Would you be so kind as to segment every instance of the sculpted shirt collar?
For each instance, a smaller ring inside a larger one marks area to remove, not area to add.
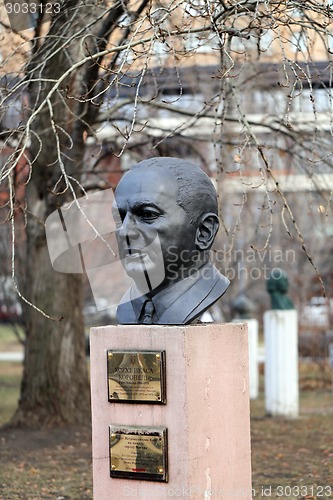
[[[153,316],[154,322],[159,320],[163,314],[179,297],[181,295],[191,288],[204,274],[206,269],[212,268],[212,264],[208,262],[198,269],[192,275],[169,286],[162,290],[151,298],[154,305],[154,312]],[[145,303],[148,298],[146,295],[134,298],[137,294],[135,287],[133,287],[130,293],[132,305],[138,322],[143,312],[143,308]]]

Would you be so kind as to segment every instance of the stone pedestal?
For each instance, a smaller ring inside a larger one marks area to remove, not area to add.
[[[247,324],[248,328],[248,341],[249,363],[249,387],[250,399],[257,399],[259,395],[259,348],[258,331],[259,329],[258,320],[252,318],[248,319],[241,319],[243,320],[236,319],[232,322],[243,322]]]
[[[265,312],[264,317],[265,361],[265,403],[267,414],[274,416],[297,417],[299,413],[298,361],[298,322],[297,311],[293,309],[291,310],[270,310]]]
[[[94,500],[113,500],[127,498],[136,498],[160,500],[170,497],[205,499],[217,496],[220,500],[251,499],[251,478],[248,355],[246,325],[233,323],[219,325],[163,326],[127,325],[92,328],[91,333],[91,372]],[[108,425],[151,426],[162,426],[168,429],[168,471],[169,479],[168,483],[110,477],[109,444]],[[107,374],[107,353],[108,349],[121,350],[166,350],[166,386],[167,404],[108,403]]]

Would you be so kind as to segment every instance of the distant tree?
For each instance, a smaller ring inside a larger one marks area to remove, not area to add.
[[[218,185],[222,187],[232,174],[238,177],[241,195],[236,218],[229,216],[221,196],[222,230],[232,249],[247,204],[246,172],[256,173],[263,190],[261,207],[265,220],[258,220],[259,232],[267,231],[263,246],[268,245],[276,202],[284,227],[299,240],[307,258],[311,258],[291,206],[279,183],[278,172],[282,167],[312,175],[331,168],[330,142],[332,117],[331,84],[332,8],[325,1],[235,1],[207,0],[84,2],[77,0],[54,1],[50,23],[42,1],[37,13],[32,12],[29,21],[30,31],[21,31],[28,18],[11,16],[11,24],[2,21],[2,73],[15,72],[15,79],[3,78],[1,92],[2,124],[0,134],[2,149],[12,151],[2,166],[0,178],[9,195],[3,209],[12,228],[13,249],[18,213],[24,213],[26,234],[24,263],[25,275],[18,287],[25,305],[26,348],[20,402],[12,422],[23,425],[38,425],[85,421],[89,415],[89,394],[82,315],[82,276],[58,273],[52,269],[46,244],[45,219],[62,204],[80,197],[89,188],[107,186],[100,162],[89,159],[90,143],[106,157],[121,158],[125,152],[135,158],[182,151],[215,168]],[[25,199],[17,196],[17,167],[26,162]],[[23,97],[27,99],[19,119],[9,120],[13,105]]]

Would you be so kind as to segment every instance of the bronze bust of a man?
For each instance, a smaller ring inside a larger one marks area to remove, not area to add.
[[[117,308],[117,318],[119,323],[128,324],[189,324],[197,318],[223,295],[229,285],[229,280],[219,272],[210,260],[210,250],[219,227],[217,200],[216,191],[210,179],[199,167],[181,159],[165,157],[158,157],[142,161],[137,164],[123,176],[116,189],[113,212],[116,223],[116,233],[120,258],[126,272],[134,281],[133,286],[126,292]]]
[[[289,286],[288,276],[285,272],[278,268],[274,268],[271,273],[266,285],[268,291],[271,297],[271,310],[283,310],[296,309],[291,299],[287,294]]]

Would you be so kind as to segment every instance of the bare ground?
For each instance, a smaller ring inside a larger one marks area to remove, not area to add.
[[[89,428],[75,427],[67,427],[61,429],[41,430],[3,429],[0,433],[1,450],[0,467],[0,498],[7,500],[18,499],[22,500],[53,499],[63,500],[72,499],[78,499],[87,500],[92,498],[91,453],[91,434]]]

